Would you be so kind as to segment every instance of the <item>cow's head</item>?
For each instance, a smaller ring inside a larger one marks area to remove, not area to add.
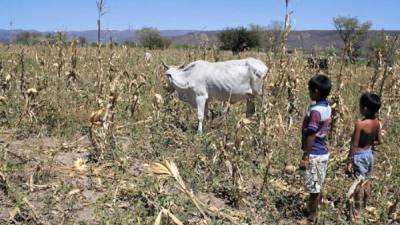
[[[247,62],[246,64],[251,74],[253,80],[252,84],[252,88],[254,92],[258,95],[261,95],[262,93],[263,86],[266,78],[269,71],[268,67],[264,64],[260,62],[256,61],[252,61],[254,62]]]
[[[257,79],[265,79],[267,74],[268,74],[269,70],[269,68],[265,65],[260,63],[250,62],[252,63],[247,62],[246,65],[247,65],[249,70],[252,74],[256,76]]]
[[[172,92],[174,91],[174,87],[172,83],[173,81],[173,77],[178,74],[181,73],[183,68],[184,68],[185,64],[185,63],[182,64],[178,66],[171,65],[167,65],[163,60],[162,63],[166,71],[165,70],[165,75],[167,79],[167,85],[165,88],[168,92]]]

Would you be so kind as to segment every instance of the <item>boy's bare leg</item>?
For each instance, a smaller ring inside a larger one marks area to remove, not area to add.
[[[357,225],[360,221],[361,223],[361,215],[362,201],[364,197],[364,189],[362,183],[361,183],[359,184],[358,184],[355,190],[353,195],[354,201],[354,218]]]
[[[310,196],[308,211],[309,210],[308,220],[311,221],[315,221],[316,217],[317,219],[319,205],[321,201],[321,194],[319,193],[311,193]]]
[[[371,185],[369,181],[367,179],[363,185],[364,192],[363,201],[364,204],[363,205],[364,209],[367,206],[369,198],[370,198],[371,194]]]
[[[317,217],[318,211],[318,207],[321,201],[321,194],[319,193],[310,193],[308,205],[307,206],[308,214],[307,218],[301,220],[297,222],[297,224],[302,225],[313,225]]]

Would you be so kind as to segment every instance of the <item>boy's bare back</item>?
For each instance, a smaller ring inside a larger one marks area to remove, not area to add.
[[[380,129],[380,123],[378,119],[363,119],[356,122],[355,130],[353,136],[353,144],[356,149],[353,150],[362,150],[370,148],[374,145],[379,144],[383,141],[382,140]]]

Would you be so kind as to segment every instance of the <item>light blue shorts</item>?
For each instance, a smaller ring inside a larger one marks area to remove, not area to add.
[[[364,151],[357,152],[355,153],[353,161],[353,166],[355,173],[356,177],[366,178],[370,178],[372,174],[373,168],[374,157],[373,156],[372,150],[362,150]]]

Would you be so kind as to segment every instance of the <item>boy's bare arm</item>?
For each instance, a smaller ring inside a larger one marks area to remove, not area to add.
[[[300,169],[304,169],[303,170],[308,168],[310,162],[309,161],[309,152],[312,151],[312,147],[315,141],[316,135],[316,133],[306,133],[306,141],[305,145],[303,149],[303,155],[301,160],[300,161]]]
[[[317,123],[317,121],[320,121],[320,117],[319,113],[317,112],[312,112],[311,111],[310,116],[305,117],[302,128],[302,146],[303,154],[302,158],[300,162],[300,169],[307,169],[309,165],[309,154],[312,150],[316,138],[317,128],[315,127]]]
[[[307,135],[306,142],[306,148],[304,149],[304,153],[306,153],[313,150],[312,149],[312,148],[315,142],[316,137],[316,133],[310,133]]]
[[[379,121],[379,126],[377,131],[375,139],[373,144],[375,145],[379,145],[383,143],[382,131],[381,130],[382,125]]]
[[[346,172],[351,173],[353,172],[352,163],[356,149],[358,148],[360,137],[361,130],[360,125],[360,121],[356,122],[354,130],[351,141],[351,145],[347,161]]]
[[[305,154],[308,154],[308,152],[312,151],[313,146],[315,142],[316,136],[316,132],[317,134],[320,125],[319,124],[321,120],[321,116],[319,112],[317,111],[311,111],[307,121],[304,121],[308,123],[303,125],[304,142],[303,150]]]
[[[357,121],[355,125],[355,126],[351,141],[351,145],[348,158],[351,159],[353,158],[355,152],[358,147],[360,139],[361,127],[359,126],[361,126],[359,121]]]

